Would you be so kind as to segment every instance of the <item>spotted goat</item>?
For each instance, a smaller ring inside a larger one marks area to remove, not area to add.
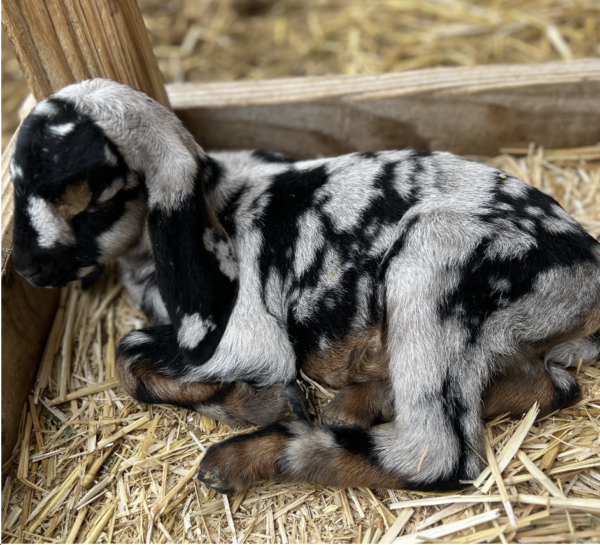
[[[176,404],[230,423],[251,422],[265,427],[229,439],[209,448],[201,464],[200,479],[224,493],[242,489],[257,480],[310,481],[324,485],[450,490],[481,472],[483,418],[506,412],[519,414],[537,400],[546,414],[572,402],[580,392],[567,366],[596,360],[600,353],[600,245],[551,198],[504,172],[445,153],[409,151],[357,153],[335,158],[299,161],[266,151],[205,153],[173,114],[142,93],[108,80],[92,80],[69,86],[37,105],[21,127],[10,168],[15,189],[14,262],[19,272],[36,286],[59,286],[79,278],[91,283],[106,262],[119,258],[131,296],[157,324],[125,335],[118,346],[118,371],[125,390],[142,402]],[[314,379],[340,389],[320,424],[308,422],[294,381],[299,369]],[[393,426],[372,427],[375,422],[391,417]]]

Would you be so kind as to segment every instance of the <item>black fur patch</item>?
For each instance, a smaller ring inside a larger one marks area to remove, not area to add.
[[[460,280],[457,286],[440,301],[438,308],[439,317],[443,320],[455,315],[469,332],[467,343],[471,345],[475,344],[486,319],[499,309],[504,308],[532,292],[534,284],[540,274],[555,268],[569,268],[581,262],[597,262],[593,250],[597,242],[580,227],[568,231],[556,233],[549,232],[542,223],[543,217],[556,219],[563,222],[552,209],[552,205],[558,205],[555,200],[533,188],[527,187],[527,197],[523,198],[506,195],[498,189],[494,195],[494,202],[509,204],[514,208],[514,212],[507,212],[492,205],[489,211],[478,217],[493,224],[498,219],[509,220],[519,227],[521,221],[526,219],[534,224],[535,245],[519,257],[489,257],[486,252],[493,239],[485,237],[460,269]],[[511,287],[495,290],[490,288],[489,278],[507,280]],[[538,206],[545,214],[541,218],[528,213],[526,209],[531,206]]]
[[[263,162],[270,163],[292,163],[296,162],[296,160],[285,155],[280,153],[264,150],[256,150],[251,153],[253,158],[259,159]]]
[[[174,327],[179,330],[183,316],[198,314],[204,320],[209,320],[217,327],[207,333],[203,340],[194,348],[181,347],[191,365],[201,365],[211,358],[225,330],[236,300],[239,285],[237,279],[232,280],[221,271],[218,259],[213,252],[207,250],[202,242],[207,229],[212,229],[203,191],[203,172],[200,162],[195,183],[194,196],[174,211],[168,212],[159,208],[151,211],[148,220],[150,227],[156,267],[156,281]],[[222,237],[213,230],[215,238]],[[193,274],[181,273],[193,270]]]
[[[236,230],[235,215],[239,208],[240,202],[242,198],[248,189],[247,185],[244,185],[236,191],[229,199],[223,210],[218,214],[218,218],[221,224],[232,240],[236,235]]]
[[[367,459],[374,465],[379,466],[379,462],[375,448],[375,444],[371,436],[371,432],[357,426],[332,426],[327,428],[333,433],[336,443],[341,447],[356,455],[362,456]]]
[[[334,340],[343,338],[350,332],[358,307],[357,295],[359,283],[369,291],[365,294],[368,304],[368,326],[379,322],[383,314],[383,302],[375,284],[378,274],[382,274],[390,260],[402,248],[399,243],[385,256],[370,251],[385,227],[397,224],[408,210],[418,202],[418,193],[412,190],[407,198],[402,198],[394,186],[397,163],[381,161],[380,173],[367,182],[381,193],[372,199],[363,211],[355,227],[341,231],[336,228],[332,219],[324,210],[328,199],[316,200],[315,193],[329,182],[330,177],[323,165],[307,171],[291,169],[275,177],[269,192],[270,202],[257,222],[265,239],[260,259],[260,264],[263,292],[272,270],[276,271],[293,292],[298,294],[317,289],[324,273],[327,252],[334,251],[342,264],[351,263],[340,275],[335,288],[324,290],[309,318],[297,318],[296,313],[296,300],[291,299],[287,312],[287,331],[296,353],[297,362],[300,367],[306,357],[319,349],[321,339]],[[310,209],[321,221],[325,243],[316,253],[313,260],[298,278],[294,273],[295,254],[299,238],[299,219]],[[371,160],[381,159],[378,153],[361,154]]]

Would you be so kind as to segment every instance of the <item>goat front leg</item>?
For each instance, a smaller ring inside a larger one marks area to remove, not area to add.
[[[246,423],[264,426],[279,420],[306,419],[306,411],[304,407],[303,394],[295,384],[278,384],[257,388],[246,382],[212,383],[190,382],[185,377],[190,365],[179,351],[176,336],[172,326],[165,325],[134,331],[125,336],[119,344],[117,356],[117,372],[126,391],[137,400],[146,403],[175,405],[196,411],[231,425]]]

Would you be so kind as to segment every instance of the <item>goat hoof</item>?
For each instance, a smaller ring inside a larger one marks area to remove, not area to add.
[[[301,420],[308,421],[309,419],[308,411],[306,406],[304,393],[300,386],[295,383],[291,383],[284,388],[283,395],[287,403],[289,414],[293,420]]]
[[[222,494],[231,494],[235,492],[234,488],[225,481],[219,477],[219,476],[213,469],[207,468],[203,468],[201,465],[199,472],[198,477],[200,481],[201,481],[209,487],[214,489],[218,492]]]

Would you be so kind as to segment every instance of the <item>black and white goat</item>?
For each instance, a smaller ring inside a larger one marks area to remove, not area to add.
[[[172,113],[136,90],[105,80],[91,80],[65,88],[35,108],[21,128],[11,165],[15,194],[14,262],[18,270],[36,286],[57,286],[95,274],[100,265],[119,257],[130,294],[160,325],[130,333],[119,343],[118,368],[124,387],[138,400],[151,403],[170,403],[197,410],[228,422],[250,421],[267,427],[228,439],[207,451],[199,477],[221,491],[238,490],[259,479],[308,480],[325,485],[449,489],[477,476],[482,465],[475,451],[482,452],[482,415],[526,411],[536,399],[546,414],[574,400],[580,388],[564,366],[598,359],[600,348],[600,246],[554,200],[508,174],[449,154],[408,151],[356,153],[338,158],[296,161],[268,151],[205,153]],[[300,367],[311,377],[342,389],[320,426],[304,421],[298,395],[288,387]],[[336,424],[354,422],[367,428],[392,406],[396,415],[391,429],[367,429]]]

